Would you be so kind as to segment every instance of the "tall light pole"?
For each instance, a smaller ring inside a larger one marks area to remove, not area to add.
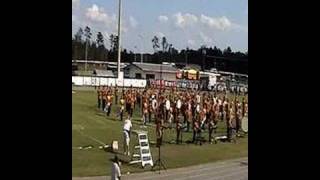
[[[117,68],[118,78],[120,78],[120,73],[121,57],[121,0],[119,0],[119,5],[118,20],[118,66]]]
[[[187,59],[188,61],[187,57],[188,59],[187,55],[188,51],[187,53],[188,49],[188,46],[185,51],[185,66],[187,67],[188,62]]]
[[[144,49],[143,46],[143,36],[141,34],[137,35],[141,38],[142,45],[141,49],[142,47],[141,52],[141,63],[143,63],[143,54],[142,49]]]
[[[88,55],[87,51],[88,43],[88,39],[86,39],[85,52],[85,72],[87,72],[87,55]]]
[[[136,62],[136,52],[134,52],[134,62]],[[135,49],[138,50],[137,47],[138,46],[134,46]]]
[[[203,56],[202,61],[202,69],[204,72],[205,68],[205,61],[206,51],[205,47],[203,47],[202,52]]]

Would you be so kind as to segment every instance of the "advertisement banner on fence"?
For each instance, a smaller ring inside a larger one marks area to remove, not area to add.
[[[113,78],[95,77],[91,77],[77,76],[73,76],[72,79],[72,84],[79,86],[115,86],[117,83],[117,86],[120,86],[131,87],[129,86],[143,88],[146,86],[146,80],[142,79],[121,79]]]
[[[176,87],[176,82],[174,81],[158,80],[149,80],[150,85],[156,87]]]

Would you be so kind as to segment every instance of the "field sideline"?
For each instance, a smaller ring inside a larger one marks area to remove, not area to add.
[[[88,89],[86,90],[76,90],[72,95],[72,176],[74,177],[110,175],[110,159],[114,156],[112,153],[106,152],[98,148],[100,145],[98,141],[108,144],[113,140],[119,141],[119,152],[122,153],[122,122],[115,118],[116,108],[113,104],[111,117],[107,118],[104,113],[97,109],[96,97],[96,92],[92,90]],[[165,143],[161,148],[161,157],[167,168],[173,168],[194,165],[228,159],[243,157],[248,155],[248,138],[239,138],[237,144],[227,143],[209,144],[205,144],[201,146],[192,144],[188,144],[178,145]],[[121,167],[122,173],[132,172],[139,172],[149,170],[143,169],[138,165],[131,165],[123,164]],[[141,118],[140,113],[140,109],[136,108],[133,117],[133,129],[140,129]],[[175,139],[175,130],[164,130],[164,141],[170,141]],[[148,133],[150,141],[155,141],[155,129],[153,124],[145,129]],[[218,125],[218,133],[225,133],[225,123],[223,122]],[[183,141],[191,139],[192,132],[183,133]],[[91,149],[83,150],[76,149],[76,147],[90,145],[95,146]],[[158,155],[157,148],[151,147],[154,162]],[[137,142],[133,134],[131,142],[131,147]],[[119,154],[118,156],[123,160],[130,160]],[[97,140],[97,141],[88,138],[90,136]],[[207,140],[207,133],[203,133]],[[134,151],[132,147],[130,152]]]

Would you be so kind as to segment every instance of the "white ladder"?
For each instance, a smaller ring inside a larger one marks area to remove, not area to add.
[[[131,161],[129,164],[141,163],[141,164],[143,168],[147,165],[149,165],[153,166],[153,160],[152,158],[150,149],[149,144],[147,133],[146,131],[131,131],[137,135],[139,144],[138,146],[135,146],[135,149],[139,149],[139,154],[137,154],[133,153],[133,158],[138,158],[138,160]]]

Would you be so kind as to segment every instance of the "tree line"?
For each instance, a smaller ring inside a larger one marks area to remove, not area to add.
[[[192,49],[186,48],[179,51],[170,43],[166,37],[161,38],[154,36],[151,40],[154,52],[151,54],[143,54],[143,62],[153,63],[170,62],[179,65],[194,64],[198,65],[203,69],[207,69],[216,68],[223,71],[229,71],[241,73],[248,73],[248,52],[233,52],[230,46],[222,50],[216,47],[217,46],[211,47],[202,46],[197,49]],[[79,29],[72,38],[72,59],[84,60],[85,59],[89,60],[115,62],[117,61],[118,41],[118,35],[112,34],[108,37],[104,37],[101,31],[94,35],[90,27],[86,26],[84,29],[80,28]],[[140,62],[141,54],[130,51],[129,52],[124,48],[121,52],[121,60],[128,63],[136,61]],[[107,40],[110,44],[109,48],[105,46]]]

